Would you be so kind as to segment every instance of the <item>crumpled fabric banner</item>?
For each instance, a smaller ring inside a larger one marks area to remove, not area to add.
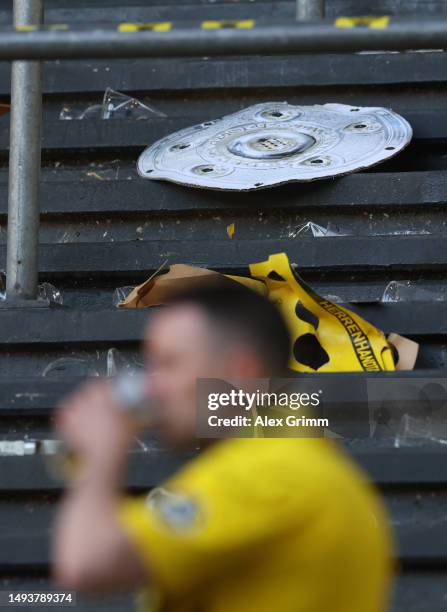
[[[357,314],[320,296],[302,280],[292,267],[285,252],[271,255],[266,261],[249,265],[251,277],[224,275],[214,271],[182,264],[171,265],[167,273],[156,274],[134,289],[124,301],[119,304],[120,308],[148,307],[168,302],[173,293],[197,284],[212,283],[223,284],[230,279],[268,296],[280,309],[289,327],[293,340],[289,368],[301,372],[394,371],[396,367],[393,357],[393,345],[400,359],[396,369],[412,369],[416,360],[418,345],[410,340],[394,335],[396,341],[388,342],[384,334]]]
[[[353,312],[320,296],[303,281],[291,266],[285,253],[271,255],[267,261],[250,265],[250,273],[255,279],[263,281],[267,287],[269,297],[279,308],[288,324],[293,339],[291,359],[289,367],[295,371],[310,372],[375,371],[396,370],[391,347],[382,332]]]

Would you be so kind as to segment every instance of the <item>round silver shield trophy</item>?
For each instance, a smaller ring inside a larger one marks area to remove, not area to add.
[[[411,141],[412,129],[408,122],[392,110],[378,107],[355,107],[336,103],[308,106],[294,106],[284,102],[269,102],[255,105],[217,120],[203,123],[176,132],[156,142],[144,151],[138,161],[138,172],[144,178],[169,181],[194,187],[222,190],[244,191],[260,189],[289,182],[305,182],[343,175],[373,166],[399,153]]]

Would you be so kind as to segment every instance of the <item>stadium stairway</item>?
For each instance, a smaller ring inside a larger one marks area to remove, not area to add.
[[[109,349],[118,349],[118,359],[139,361],[138,348],[147,311],[118,311],[112,302],[115,288],[140,283],[165,260],[203,265],[223,271],[245,273],[249,262],[259,261],[274,252],[285,251],[319,293],[336,295],[386,332],[398,332],[421,343],[416,369],[403,377],[444,376],[447,358],[447,301],[381,303],[382,292],[391,280],[411,280],[445,298],[447,286],[447,103],[447,52],[440,50],[423,52],[205,58],[187,58],[46,63],[44,69],[44,105],[40,281],[54,283],[64,296],[64,306],[47,310],[0,311],[0,440],[51,439],[51,418],[55,403],[84,373],[105,373]],[[287,100],[294,105],[333,102],[394,108],[411,122],[415,132],[411,145],[399,156],[366,172],[309,185],[292,185],[246,194],[194,190],[167,183],[141,180],[134,165],[143,147],[179,128],[219,117],[260,101]],[[393,612],[440,612],[447,607],[447,449],[440,444],[401,448],[370,439],[348,448],[381,489],[392,517],[399,544],[400,573],[394,595]],[[0,458],[0,589],[49,588],[48,545],[52,516],[63,484],[50,476],[43,455]],[[46,23],[140,22],[217,19],[293,19],[295,2],[278,0],[168,0],[151,2],[114,0],[46,0]],[[106,86],[137,97],[167,114],[144,121],[114,120],[63,121],[58,118],[63,107],[83,108],[100,102]],[[358,14],[439,14],[447,18],[447,5],[441,0],[327,0],[328,17]],[[134,453],[129,471],[128,489],[141,492],[157,484],[179,464],[155,442],[149,441],[143,452]],[[6,252],[7,176],[9,117],[0,117],[0,268],[4,269]],[[308,221],[340,227],[340,236],[319,238],[297,236],[297,228]],[[132,610],[132,595],[101,604],[81,599],[80,612]],[[0,102],[9,102],[9,65],[0,63]],[[11,23],[11,1],[0,0],[0,24]],[[230,241],[226,228],[234,222],[236,231]],[[72,358],[58,369],[57,359]]]

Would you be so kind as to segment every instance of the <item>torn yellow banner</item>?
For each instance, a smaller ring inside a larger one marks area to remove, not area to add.
[[[407,339],[391,334],[388,342],[382,332],[353,312],[320,296],[302,280],[290,264],[286,253],[270,255],[267,261],[250,265],[251,277],[224,275],[212,270],[181,264],[172,265],[166,272],[158,271],[130,293],[126,299],[119,304],[119,308],[139,308],[168,303],[176,292],[202,284],[219,286],[229,280],[237,282],[270,298],[279,307],[291,331],[292,341],[290,366],[292,370],[306,372],[380,371],[414,368],[419,345]],[[395,367],[392,348],[394,344],[397,363]]]
[[[285,253],[270,255],[267,261],[250,265],[251,275],[258,280],[262,280],[267,286],[269,298],[279,307],[289,326],[292,336],[292,351],[290,365],[292,370],[309,372],[352,371],[374,371],[395,370],[391,348],[382,332],[353,312],[320,296],[304,283],[292,268]]]

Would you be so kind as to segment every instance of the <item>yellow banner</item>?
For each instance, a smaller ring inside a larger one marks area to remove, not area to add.
[[[118,307],[123,308],[138,308],[166,304],[176,292],[202,284],[215,286],[227,278],[242,284],[272,300],[279,308],[289,327],[292,339],[290,368],[296,371],[307,372],[380,371],[396,370],[391,346],[382,332],[353,312],[320,296],[302,280],[291,266],[285,253],[271,255],[267,261],[249,265],[251,277],[224,275],[214,271],[182,264],[171,265],[167,273],[151,275],[142,285],[135,288]],[[408,340],[394,335],[398,340],[400,358],[408,357],[408,344],[413,344],[411,361],[406,360],[399,369],[413,369],[418,346]]]
[[[279,308],[289,326],[293,341],[290,368],[296,371],[309,372],[364,371],[376,371],[395,370],[391,348],[382,332],[353,312],[320,296],[302,281],[290,264],[286,253],[271,255],[267,261],[250,265],[250,272],[253,278],[263,281],[267,287],[269,297]],[[243,282],[240,277],[233,279]]]

